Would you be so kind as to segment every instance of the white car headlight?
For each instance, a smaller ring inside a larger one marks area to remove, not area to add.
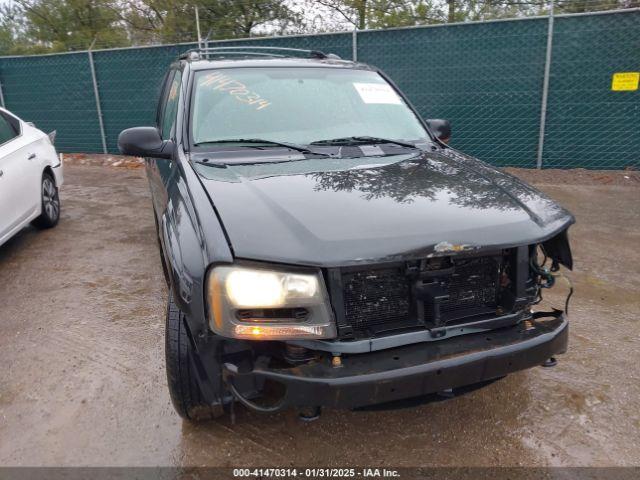
[[[322,278],[320,273],[305,273],[281,271],[258,267],[240,266],[218,266],[211,270],[208,277],[207,292],[211,329],[222,336],[237,338],[271,340],[280,340],[304,338],[334,338],[336,334],[335,324]]]

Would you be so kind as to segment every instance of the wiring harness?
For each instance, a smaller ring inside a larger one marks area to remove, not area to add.
[[[532,254],[530,258],[530,268],[538,278],[535,304],[539,304],[542,300],[542,289],[547,289],[553,287],[558,279],[563,280],[567,285],[569,289],[565,302],[564,310],[568,315],[569,303],[574,291],[572,283],[570,279],[560,271],[560,265],[556,260],[552,260],[550,267],[546,267],[548,257],[543,247],[539,246],[544,257],[542,263],[538,263],[538,258],[537,251]]]

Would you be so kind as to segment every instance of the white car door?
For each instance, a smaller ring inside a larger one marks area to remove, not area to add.
[[[0,110],[0,238],[12,231],[29,219],[40,209],[40,178],[41,174],[38,163],[29,148],[32,143],[31,135],[24,135],[24,125],[16,118]]]

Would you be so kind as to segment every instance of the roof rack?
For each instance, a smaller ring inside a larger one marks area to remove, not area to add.
[[[180,55],[180,59],[194,60],[207,59],[214,57],[226,57],[230,56],[253,57],[253,56],[282,58],[293,57],[323,59],[340,59],[340,57],[334,54],[326,54],[322,51],[279,47],[243,46],[230,46],[226,47],[208,47],[191,49]]]

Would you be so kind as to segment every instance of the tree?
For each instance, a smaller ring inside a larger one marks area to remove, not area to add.
[[[367,22],[367,28],[377,29],[430,24],[443,22],[443,13],[441,5],[431,0],[415,0],[411,1],[401,0],[377,0],[370,1]]]
[[[541,1],[539,0],[471,0],[457,1],[451,4],[454,9],[449,11],[449,15],[448,22],[478,21],[503,18],[511,18],[538,15],[542,13],[546,10],[547,4],[546,0]]]
[[[286,0],[198,0],[190,4],[175,0],[140,0],[138,4],[133,2],[122,17],[138,35],[147,32],[148,37],[155,37],[164,42],[175,42],[194,41],[196,37],[195,8],[198,7],[202,32],[203,36],[210,32],[210,39],[247,37],[255,34],[258,27],[269,25],[272,31],[282,31],[288,26],[302,22],[301,15],[288,8]]]
[[[358,29],[371,28],[383,28],[434,23],[447,23],[521,17],[546,14],[549,7],[549,0],[307,0],[312,4],[323,7],[336,15],[341,24],[347,23]],[[640,7],[640,0],[559,0],[554,0],[556,12],[570,13]]]
[[[581,13],[593,11],[610,10],[622,8],[630,8],[637,7],[640,3],[636,0],[621,1],[617,0],[599,0],[595,2],[592,0],[556,0],[555,7],[556,12],[567,13]]]
[[[362,29],[366,28],[367,17],[366,13],[368,0],[314,0],[312,2],[327,8],[340,16],[344,20],[351,24],[358,29]]]
[[[316,4],[322,6],[337,14],[341,19],[349,23],[358,29],[375,28],[386,28],[442,22],[443,13],[440,4],[435,0],[312,0]]]
[[[301,16],[290,9],[283,0],[244,0],[240,1],[232,0],[205,0],[202,5],[202,19],[206,25],[212,28],[214,38],[222,38],[245,37],[251,36],[255,28],[269,24],[275,28],[282,30],[290,24],[301,22]]]
[[[195,7],[199,9],[202,34],[212,39],[234,38],[276,34],[343,30],[346,24],[358,29],[396,27],[437,23],[473,21],[546,14],[550,0],[192,0],[188,3],[181,0],[15,0],[8,2],[0,0],[0,52],[17,54],[86,49],[95,41],[96,48],[124,46],[154,43],[192,42],[196,40]],[[569,13],[640,6],[640,0],[555,0],[555,12]],[[308,12],[314,9],[322,11],[319,15],[321,24],[318,28]]]
[[[19,9],[14,4],[4,4],[0,6],[0,54],[6,54],[21,53],[15,50],[19,50],[18,45],[20,42],[24,20]]]
[[[59,51],[88,48],[95,40],[100,47],[111,47],[128,45],[129,41],[126,30],[122,24],[117,13],[115,0],[16,0],[16,4],[20,9],[26,21],[25,34],[33,44],[54,51]]]
[[[196,40],[195,14],[193,5],[177,0],[141,0],[126,3],[120,14],[121,18],[128,26],[131,32],[130,36],[138,43],[156,42],[165,43],[172,43],[192,41]]]
[[[447,22],[452,24],[455,20],[455,9],[456,5],[455,0],[447,0],[448,11],[447,18]]]

